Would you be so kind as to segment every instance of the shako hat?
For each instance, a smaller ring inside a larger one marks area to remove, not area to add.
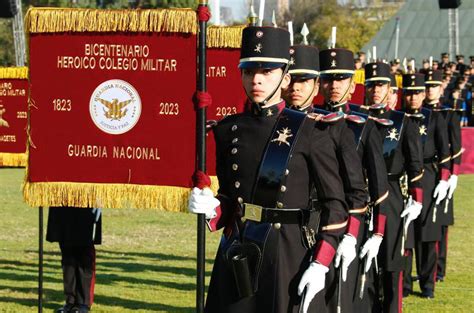
[[[351,77],[355,71],[354,60],[354,56],[352,51],[346,49],[338,48],[330,49],[323,50],[319,52],[320,72],[320,77],[326,77],[337,76],[345,78]]]
[[[385,63],[380,62],[376,62],[374,63],[370,63],[366,64],[364,68],[365,72],[365,82],[366,84],[372,82],[384,82],[386,83],[391,82],[390,75],[391,70],[389,65]]]
[[[428,69],[425,73],[425,85],[440,85],[442,84],[443,76],[443,72],[440,70],[436,70]]]
[[[244,29],[242,33],[241,52],[240,57],[239,68],[243,69],[248,68],[266,68],[270,69],[283,67],[289,63],[290,34],[287,30],[280,28],[263,26],[265,27],[249,26]]]
[[[295,45],[290,48],[290,63],[289,72],[292,77],[295,76],[300,78],[307,79],[315,78],[319,76],[320,67],[319,62],[319,52],[317,48],[312,46],[306,45]]]
[[[403,77],[403,89],[406,90],[417,90],[424,91],[425,89],[425,75],[420,73],[413,73],[409,74],[404,74]]]
[[[390,74],[391,85],[390,86],[392,90],[397,91],[398,89],[398,87],[395,75],[394,74]]]

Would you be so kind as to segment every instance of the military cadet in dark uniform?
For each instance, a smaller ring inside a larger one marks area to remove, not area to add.
[[[439,64],[440,69],[444,70],[447,67],[449,63],[449,53],[442,53],[441,56],[441,61],[440,66]]]
[[[421,214],[415,221],[415,248],[418,276],[423,298],[433,298],[434,294],[437,260],[436,244],[441,238],[441,228],[439,220],[443,212],[439,205],[446,196],[449,188],[448,179],[450,175],[449,162],[450,158],[448,136],[446,123],[441,113],[435,110],[438,106],[441,93],[441,73],[429,69],[424,76],[410,75],[404,76],[404,85],[415,87],[413,92],[403,94],[406,102],[407,112],[411,114],[422,114],[424,118],[419,123],[419,128],[423,149],[424,174],[422,179],[423,193],[423,205]],[[404,293],[411,292],[411,263],[412,255],[411,252],[408,256],[408,267],[405,272],[404,285]],[[426,88],[426,100],[425,97],[425,86]],[[439,74],[434,77],[434,73]]]
[[[396,80],[396,78],[394,74],[390,74],[390,81],[391,81],[390,85],[390,89],[386,104],[392,109],[395,110],[398,102],[398,86]]]
[[[375,311],[392,312],[400,312],[402,299],[401,281],[404,262],[404,243],[408,227],[411,221],[417,217],[421,210],[421,205],[423,196],[421,187],[422,167],[422,154],[417,125],[401,112],[393,110],[388,104],[383,102],[373,106],[370,111],[371,116],[393,120],[394,125],[383,130],[383,151],[388,175],[389,195],[385,204],[387,208],[385,234],[378,257],[379,277],[383,294],[378,297],[375,307]],[[404,198],[400,181],[405,174],[408,178],[408,192],[413,199],[404,207]],[[374,97],[370,95],[370,103],[375,103]]]
[[[446,274],[446,265],[448,245],[448,226],[453,225],[454,224],[453,201],[453,193],[457,186],[458,176],[462,153],[462,143],[460,121],[463,110],[460,105],[460,102],[455,101],[450,103],[452,105],[444,105],[440,110],[444,117],[448,128],[449,147],[450,149],[451,158],[450,163],[451,175],[448,180],[449,188],[448,194],[441,206],[444,209],[440,219],[441,229],[441,239],[438,246],[437,281],[443,281]],[[434,72],[433,75],[437,81],[441,73]]]
[[[307,113],[311,113],[313,110],[313,101],[319,90],[319,52],[317,48],[309,45],[295,45],[290,48],[290,60],[289,73],[291,76],[291,81],[288,87],[283,90],[283,97],[290,108],[298,110]]]
[[[285,30],[273,27],[248,27],[243,29],[240,64],[244,89],[253,107],[247,112],[226,117],[214,129],[216,144],[216,170],[219,183],[219,190],[216,199],[205,185],[197,183],[189,200],[189,211],[196,213],[205,213],[212,231],[224,227],[224,233],[216,256],[206,304],[206,312],[224,313],[229,312],[308,312],[325,312],[325,301],[312,301],[315,295],[324,294],[326,274],[336,252],[338,239],[346,227],[348,218],[342,182],[337,171],[339,167],[335,153],[335,147],[326,131],[303,113],[285,108],[285,103],[281,98],[281,88],[286,88],[290,81],[290,76],[287,72],[289,60],[289,33]],[[318,193],[317,205],[313,206],[309,198],[314,187]],[[318,211],[321,219],[317,221]],[[196,173],[195,177],[204,175]]]
[[[94,244],[101,244],[101,226],[102,222],[100,209],[69,207],[50,207],[49,211],[46,240],[50,242],[58,242],[61,252],[62,259],[61,262],[63,274],[64,293],[66,297],[65,305],[56,311],[58,313],[88,313],[93,302],[95,282],[95,266],[96,254]]]
[[[377,212],[388,195],[387,176],[382,153],[382,140],[373,119],[368,119],[368,116],[357,112],[352,112],[348,102],[354,90],[352,52],[344,49],[328,49],[320,52],[321,74],[321,82],[325,103],[324,108],[330,112],[340,112],[345,114],[345,124],[351,131],[347,132],[347,128],[343,128],[346,134],[342,137],[332,136],[338,148],[338,156],[341,161],[341,175],[345,184],[346,199],[350,206],[350,214],[349,225],[336,254],[336,267],[341,263],[342,278],[340,295],[336,304],[345,312],[366,310],[369,296],[365,296],[365,302],[361,301],[361,290],[365,294],[364,280],[373,260],[376,256],[382,239],[379,229],[383,229],[385,221],[375,220],[375,232],[369,235],[369,225],[372,209]],[[353,170],[349,170],[360,159],[364,176],[363,180],[368,182],[368,187],[370,199],[370,212],[367,205],[367,200],[359,189],[361,185],[360,179]],[[355,140],[358,157],[351,155],[345,136]],[[330,129],[336,130],[337,125],[331,125]],[[356,256],[360,253],[360,259]]]

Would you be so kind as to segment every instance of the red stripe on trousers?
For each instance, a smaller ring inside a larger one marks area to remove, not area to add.
[[[94,301],[94,294],[96,275],[96,251],[94,246],[92,246],[91,253],[93,258],[92,267],[93,272],[90,289],[90,302],[89,307],[91,307]]]
[[[402,308],[403,290],[403,271],[400,271],[399,273],[398,286],[398,313],[402,313]]]

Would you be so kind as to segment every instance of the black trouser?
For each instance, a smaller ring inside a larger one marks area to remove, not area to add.
[[[411,293],[413,292],[413,284],[412,273],[413,253],[413,249],[406,249],[405,252],[405,256],[407,257],[403,273],[403,288],[404,292]]]
[[[419,284],[422,291],[426,290],[430,290],[434,291],[435,287],[435,278],[437,266],[437,242],[425,242],[417,241],[415,247],[416,261],[417,271],[419,279]]]
[[[68,246],[60,243],[62,258],[61,264],[62,264],[63,275],[64,293],[66,297],[66,303],[91,306],[93,302],[95,279],[95,249],[93,244],[86,246]]]
[[[444,225],[441,228],[442,234],[441,241],[439,241],[438,248],[439,248],[438,253],[437,272],[437,276],[442,277],[446,276],[446,264],[448,248],[448,226]]]
[[[398,313],[402,312],[402,271],[394,272],[384,271],[382,275],[383,275],[383,303],[381,303],[377,297],[375,300],[376,302],[373,309],[374,313],[382,312],[387,313]]]

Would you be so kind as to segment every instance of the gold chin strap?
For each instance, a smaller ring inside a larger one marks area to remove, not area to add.
[[[353,77],[354,77],[352,74],[348,87],[342,96],[339,100],[339,101],[336,102],[341,103],[342,101],[347,95],[351,87],[353,81]],[[345,102],[347,102],[346,100]]]
[[[298,109],[302,111],[312,104],[312,99],[313,97],[312,96],[317,85],[317,80],[319,79],[318,77],[314,78],[315,82],[315,83],[312,90],[310,94],[305,101],[304,101],[302,106],[298,108]],[[308,100],[310,100],[311,98],[311,101]]]

